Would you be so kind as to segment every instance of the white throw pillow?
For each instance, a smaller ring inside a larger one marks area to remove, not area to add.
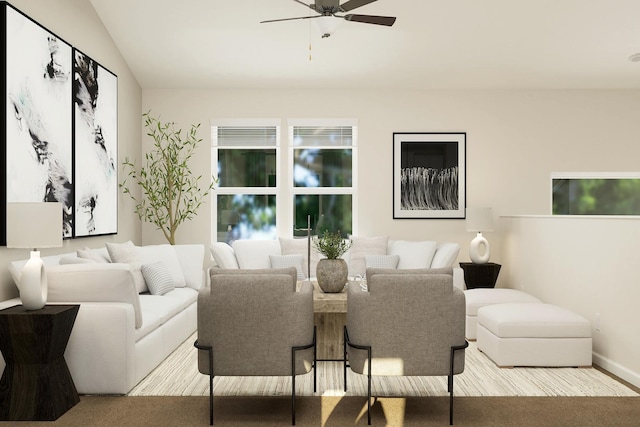
[[[131,242],[122,243],[120,244],[107,242],[105,245],[109,253],[110,259],[115,263],[122,263],[129,264],[131,267],[136,287],[139,293],[146,292],[148,289],[141,271],[141,266],[143,262],[139,249]]]
[[[353,277],[359,274],[364,276],[366,272],[365,255],[386,255],[388,236],[380,237],[357,237],[353,236],[351,239],[353,243],[350,249],[349,270],[349,276]]]
[[[69,255],[65,256],[62,256],[59,261],[60,266],[61,265],[76,264],[94,264],[98,263],[95,260],[91,259],[83,258],[75,256]]]
[[[233,248],[228,244],[224,242],[216,242],[210,245],[210,250],[215,261],[218,267],[225,269],[238,269],[239,267]]]
[[[159,245],[151,245],[138,247],[141,255],[140,259],[143,264],[147,264],[158,261],[162,262],[169,272],[174,282],[175,287],[186,287],[186,281],[183,273],[181,264],[176,253],[173,246],[168,244],[163,244]]]
[[[270,260],[271,264],[271,268],[282,268],[295,267],[297,271],[297,280],[301,281],[305,279],[305,275],[303,271],[303,263],[304,259],[303,255],[297,254],[292,255],[269,255]]]
[[[174,290],[175,288],[174,282],[172,276],[162,261],[151,264],[146,264],[141,266],[141,270],[146,283],[149,289],[149,292],[153,295],[163,295],[170,291]]]
[[[80,258],[93,260],[100,263],[107,263],[111,261],[107,258],[108,254],[104,253],[100,250],[93,250],[87,247],[77,250],[77,256]],[[134,244],[131,242],[127,242],[129,243]]]
[[[181,266],[185,281],[187,286],[197,290],[202,287],[204,276],[204,266],[205,246],[202,244],[183,244],[171,246],[175,252]]]
[[[282,256],[283,255],[301,254],[304,258],[303,265],[303,272],[306,278],[308,272],[311,277],[316,277],[316,268],[321,256],[319,252],[311,245],[310,249],[311,261],[310,270],[308,268],[309,243],[307,237],[303,238],[279,238]]]
[[[365,260],[366,268],[375,268],[394,269],[398,268],[399,259],[399,255],[366,255]]]
[[[457,258],[459,253],[460,248],[459,244],[455,243],[444,243],[438,246],[431,264],[431,268],[440,268],[451,267]]]
[[[233,242],[232,247],[236,256],[238,263],[240,269],[271,269],[269,255],[281,255],[280,245],[278,240],[257,240],[241,239]]]
[[[413,269],[428,268],[431,266],[432,260],[436,251],[437,243],[434,241],[411,241],[399,240],[392,243],[389,254],[399,256],[398,269]]]

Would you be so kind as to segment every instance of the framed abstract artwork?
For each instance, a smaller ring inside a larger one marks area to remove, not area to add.
[[[74,207],[75,225],[74,237],[111,234],[117,233],[117,198],[118,194],[117,165],[117,139],[118,135],[117,116],[117,76],[77,49],[74,49],[74,76],[73,93],[74,115],[74,151],[75,203]]]
[[[0,3],[3,38],[1,44],[2,69],[4,74],[2,124],[2,178],[1,189],[2,205],[1,244],[6,244],[6,202],[61,202],[63,211],[62,233],[64,237],[72,237],[74,220],[73,205],[72,126],[72,46],[5,2]]]
[[[465,218],[466,188],[466,133],[399,133],[393,133],[393,219],[445,218]]]

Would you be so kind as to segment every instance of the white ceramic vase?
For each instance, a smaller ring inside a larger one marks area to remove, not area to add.
[[[44,307],[47,301],[48,291],[47,277],[45,271],[43,262],[38,251],[32,251],[30,259],[25,265],[21,274],[20,283],[18,287],[22,304],[27,310],[38,310]]]

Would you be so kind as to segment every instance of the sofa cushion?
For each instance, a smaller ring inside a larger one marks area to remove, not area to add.
[[[398,269],[407,269],[428,268],[431,266],[434,255],[435,255],[437,243],[434,241],[415,241],[397,240],[390,245],[389,254],[399,256]]]
[[[238,269],[239,267],[233,248],[228,244],[224,242],[216,242],[210,245],[210,250],[215,261],[218,267],[224,269]]]
[[[88,259],[92,260],[96,262],[105,263],[111,262],[110,258],[106,249],[107,248],[95,249],[90,249],[86,246],[85,248],[77,250],[77,255],[79,258]],[[127,242],[131,244],[132,246],[132,242]]]
[[[176,287],[185,287],[186,285],[185,277],[182,270],[182,266],[179,260],[173,245],[165,244],[159,245],[152,245],[137,247],[140,252],[143,263],[144,264],[152,263],[158,261],[164,264],[172,278]]]
[[[163,295],[172,290],[175,289],[175,284],[171,275],[163,262],[157,262],[155,263],[142,265],[141,270],[150,293],[153,295]]]
[[[312,277],[316,277],[316,268],[321,256],[317,249],[311,244],[310,251],[311,264],[309,269],[308,267],[309,247],[308,239],[306,238],[279,238],[281,253],[283,255],[301,254],[303,257],[303,271],[306,277],[308,273]]]
[[[269,255],[281,255],[280,245],[278,240],[250,240],[237,240],[232,243],[232,247],[236,255],[238,263],[240,269],[267,269],[271,268],[269,257]]]
[[[175,252],[180,263],[186,286],[197,290],[201,288],[204,276],[204,264],[205,246],[201,244],[181,244],[172,246],[172,248]]]
[[[351,236],[352,244],[349,253],[350,258],[348,263],[349,265],[349,276],[364,275],[366,270],[365,257],[367,255],[387,255],[387,248],[388,236],[380,237],[363,237]]]
[[[142,326],[135,331],[135,338],[136,342],[156,329],[169,320],[178,313],[184,310],[190,305],[197,300],[198,292],[191,288],[185,287],[183,288],[177,288],[163,295],[157,295],[143,294],[139,296],[140,305],[142,313],[143,321]]]
[[[454,263],[457,258],[460,248],[459,244],[455,243],[443,243],[438,245],[431,264],[431,268],[444,268],[453,266]]]
[[[60,265],[75,264],[95,264],[96,262],[95,260],[86,258],[83,258],[71,255],[65,255],[60,257],[59,262]]]
[[[394,269],[398,268],[399,259],[400,259],[398,255],[365,255],[365,260],[366,268],[375,268]]]
[[[147,292],[148,290],[147,286],[141,271],[141,266],[143,261],[137,248],[131,241],[123,243],[111,243],[109,242],[105,244],[109,253],[110,258],[114,264],[115,263],[130,264],[134,278],[134,280],[138,293]]]
[[[307,277],[303,271],[303,263],[304,259],[303,255],[299,254],[294,254],[292,255],[269,255],[271,266],[271,268],[280,268],[295,267],[297,271],[297,280],[302,281]]]

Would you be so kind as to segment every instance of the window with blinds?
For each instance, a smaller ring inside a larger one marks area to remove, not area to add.
[[[235,123],[228,125],[222,124],[212,126],[212,168],[219,179],[215,203],[215,225],[216,235],[212,237],[214,241],[225,241],[229,243],[238,239],[262,238],[271,239],[276,238],[276,212],[277,208],[276,189],[278,182],[279,125],[271,124],[262,125]]]

